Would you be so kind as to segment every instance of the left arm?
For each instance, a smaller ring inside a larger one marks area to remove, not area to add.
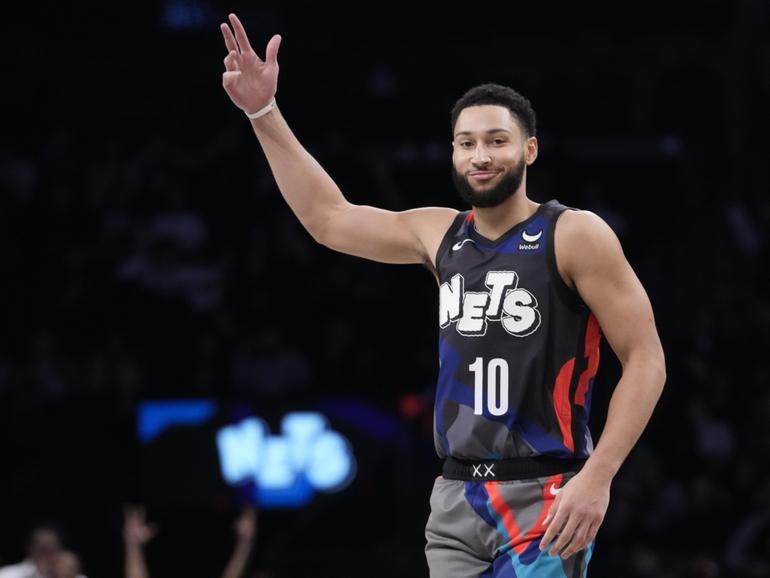
[[[567,211],[561,217],[554,237],[559,270],[566,282],[573,285],[594,314],[609,344],[622,364],[622,376],[611,397],[606,423],[596,448],[580,472],[571,478],[554,501],[544,522],[548,527],[541,543],[541,549],[546,549],[557,534],[551,553],[566,558],[583,549],[594,539],[607,509],[611,482],[623,462],[641,435],[661,394],[665,379],[665,361],[648,296],[624,255],[619,242],[611,228],[598,216],[586,211]]]
[[[231,556],[223,573],[221,578],[241,578],[244,574],[249,558],[253,549],[255,536],[257,531],[257,512],[252,508],[246,508],[237,519],[234,525],[237,541]]]

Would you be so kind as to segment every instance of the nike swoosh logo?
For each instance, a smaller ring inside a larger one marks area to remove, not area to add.
[[[522,232],[522,239],[528,243],[532,243],[538,241],[542,235],[543,231],[542,232],[542,228],[539,232],[534,235],[530,235],[525,231]]]
[[[474,243],[476,242],[472,239],[465,239],[453,245],[452,250],[456,251],[460,249],[463,245],[465,243],[469,241]]]
[[[557,489],[556,486],[555,482],[554,484],[552,484],[549,490],[549,493],[554,496],[555,496],[560,492],[562,488]]]

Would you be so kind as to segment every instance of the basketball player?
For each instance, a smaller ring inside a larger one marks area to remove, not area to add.
[[[385,263],[422,263],[434,274],[439,288],[439,373],[434,416],[436,449],[446,463],[432,491],[426,553],[432,578],[504,577],[541,578],[585,576],[595,537],[607,509],[611,481],[648,422],[665,382],[664,358],[647,295],[624,256],[619,241],[604,221],[590,212],[569,209],[554,200],[539,205],[526,196],[527,169],[539,155],[534,113],[528,101],[510,88],[484,84],[465,93],[452,112],[453,177],[458,190],[471,209],[460,212],[450,208],[428,207],[396,212],[349,203],[326,172],[294,137],[276,104],[280,35],[270,38],[264,62],[255,53],[237,16],[221,26],[227,49],[223,85],[234,104],[247,114],[284,198],[314,240],[334,250]],[[622,377],[613,393],[603,434],[594,449],[587,424],[602,332],[623,365]]]

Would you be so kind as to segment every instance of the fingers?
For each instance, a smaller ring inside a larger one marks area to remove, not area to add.
[[[584,522],[576,529],[567,547],[562,551],[561,556],[564,559],[568,558],[586,547],[588,543],[587,538],[589,527],[588,523]],[[554,545],[554,550],[557,548]]]
[[[230,28],[225,22],[220,25],[220,29],[223,35],[226,47],[229,53],[235,51],[237,55],[239,51],[236,40]]]
[[[579,522],[577,520],[575,516],[571,516],[567,521],[551,549],[550,554],[556,556],[560,555],[565,548],[569,545],[573,538],[578,527]]]
[[[225,89],[232,87],[237,81],[241,75],[241,71],[227,71],[223,73],[223,85]]]
[[[546,517],[543,521],[543,525],[546,526],[551,522],[558,511],[560,502],[561,495],[557,495],[553,502],[550,506]]]
[[[542,551],[546,550],[566,521],[564,516],[563,516],[558,513],[553,514],[555,503],[549,512],[548,516],[546,518],[549,522],[547,529],[540,543],[540,550]]]
[[[234,13],[229,14],[229,19],[235,33],[235,37],[239,46],[241,53],[252,51],[246,32],[240,21]]]
[[[238,57],[236,51],[231,51],[224,59],[224,63],[226,71],[235,71],[239,69],[238,61]]]
[[[586,547],[594,541],[600,527],[602,523],[602,520],[592,523],[588,529],[585,544]]]
[[[277,65],[277,57],[278,51],[282,38],[280,35],[274,35],[269,42],[266,49],[266,61],[271,63]]]

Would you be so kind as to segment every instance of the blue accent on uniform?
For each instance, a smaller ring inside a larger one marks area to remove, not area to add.
[[[479,578],[519,578],[510,559],[507,556],[503,555],[496,558],[484,573]]]
[[[207,400],[178,400],[174,401],[152,401],[144,402],[139,406],[137,424],[137,432],[139,440],[144,443],[148,443],[157,437],[164,431],[176,425],[197,425],[207,421],[215,414],[215,405],[213,401]]]
[[[540,540],[536,539],[529,543],[529,544],[525,550],[519,556],[519,561],[525,565],[529,565],[533,563],[541,552],[539,548],[539,544]]]
[[[573,457],[573,454],[564,446],[562,442],[548,435],[536,425],[531,423],[522,418],[517,418],[517,422],[514,427],[528,444],[540,454],[545,454],[557,457]]]
[[[578,405],[573,405],[573,431],[579,435],[573,436],[573,441],[575,449],[574,455],[577,457],[587,457],[586,444],[586,433],[588,420],[588,416],[583,408]]]
[[[474,393],[472,384],[465,384],[454,378],[460,364],[460,355],[444,338],[439,337],[439,355],[442,362],[438,378],[437,401],[437,407],[440,407],[438,401],[450,400],[474,409]],[[489,413],[485,406],[482,414],[486,419],[506,424],[510,430],[513,421],[511,412],[501,416],[495,416]]]
[[[489,497],[483,482],[478,482],[466,481],[464,491],[465,497],[469,504],[478,515],[489,525],[493,528],[497,526],[497,522],[489,515],[488,505]]]
[[[477,245],[488,251],[496,253],[513,254],[513,253],[528,254],[539,254],[545,252],[546,244],[548,237],[548,225],[544,217],[537,217],[524,228],[510,236],[498,245],[494,246],[473,238]],[[541,235],[537,242],[539,246],[535,249],[527,249],[521,250],[519,245],[534,245],[524,240],[522,236],[525,231],[529,235],[535,236],[542,231]],[[468,235],[468,229],[470,222],[466,226],[466,235]]]
[[[517,555],[513,552],[508,552],[515,570],[517,578],[565,578],[565,575],[561,558],[557,556],[550,556],[545,552],[539,552],[539,554],[533,561],[525,565]]]
[[[443,338],[439,336],[439,354],[441,362],[441,367],[438,375],[435,408],[436,429],[446,455],[452,455],[446,435],[444,420],[444,402],[451,401],[472,408],[474,407],[474,395],[472,386],[464,384],[453,377],[460,366],[460,357],[457,351]],[[510,431],[518,431],[522,438],[539,454],[546,454],[559,457],[573,457],[572,453],[564,446],[562,442],[550,436],[537,426],[522,417],[512,410],[501,416],[492,416],[484,406],[482,416],[489,420],[504,424]]]
[[[585,397],[585,408],[587,413],[590,414],[592,401],[593,385],[594,387],[595,376],[590,378],[588,382],[588,390]]]
[[[535,255],[545,252],[546,242],[548,239],[548,224],[545,217],[540,216],[529,222],[526,227],[510,236],[498,245],[491,245],[471,236],[470,232],[472,225],[470,221],[465,221],[465,237],[473,240],[477,246],[485,250],[494,253],[517,253]],[[540,244],[537,249],[527,249],[521,250],[518,246],[522,244],[527,245],[533,244],[524,240],[522,236],[525,231],[529,235],[535,236],[542,231],[541,237],[536,242]]]
[[[441,362],[441,367],[438,375],[435,407],[436,429],[438,433],[446,455],[451,455],[451,449],[447,440],[444,419],[444,401],[451,401],[474,409],[474,394],[472,386],[464,384],[454,378],[460,364],[460,357],[457,351],[443,338],[439,336],[439,355]],[[510,429],[513,417],[511,413],[501,416],[493,416],[484,408],[484,418],[503,423]]]
[[[586,578],[588,565],[589,564],[594,550],[595,544],[595,540],[586,548],[585,557],[585,569],[580,578]]]

